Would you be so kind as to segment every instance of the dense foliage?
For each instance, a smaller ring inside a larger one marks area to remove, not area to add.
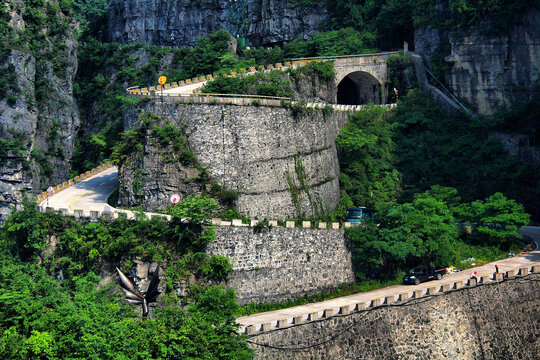
[[[530,216],[525,213],[522,206],[498,192],[484,201],[477,201],[470,203],[461,203],[456,189],[434,186],[429,190],[415,196],[412,202],[382,204],[377,207],[376,221],[366,222],[366,226],[348,229],[347,233],[352,249],[354,262],[357,268],[357,275],[360,279],[377,278],[392,278],[412,267],[424,264],[429,264],[437,266],[459,265],[463,260],[474,256],[480,261],[493,261],[511,248],[520,228],[528,223]]]
[[[211,257],[199,252],[213,236],[204,232],[198,223],[186,224],[177,218],[168,224],[160,220],[147,220],[131,221],[119,219],[112,222],[80,223],[60,215],[38,213],[34,202],[26,202],[23,210],[15,213],[0,230],[0,355],[9,359],[41,358],[46,359],[123,359],[128,358],[165,359],[191,358],[204,359],[250,359],[252,354],[242,337],[237,333],[234,315],[238,310],[234,292],[214,285],[206,286],[208,279],[220,280],[226,278],[231,269],[229,259],[219,256]],[[166,275],[167,288],[160,307],[153,310],[150,319],[142,321],[131,306],[127,305],[121,292],[115,284],[104,285],[101,278],[95,275],[112,264],[121,266],[125,271],[130,270],[130,259],[137,256],[168,264]],[[202,278],[204,286],[193,285],[188,298],[183,301],[186,308],[180,309],[173,291],[173,281],[184,278],[192,273]],[[191,199],[186,208],[180,203],[173,213],[180,216],[187,212],[205,217],[216,208],[205,199]],[[50,247],[53,234],[56,246]]]
[[[342,129],[336,140],[339,149],[341,170],[340,183],[355,204],[371,207],[390,201],[396,198],[400,189],[400,175],[395,168],[394,141],[394,126],[388,120],[388,109],[372,106],[366,110],[352,114],[347,125]]]
[[[402,198],[410,200],[414,194],[424,191],[436,184],[457,188],[464,200],[469,201],[485,198],[497,192],[501,192],[525,205],[528,212],[538,216],[540,193],[540,169],[508,156],[499,140],[489,135],[491,130],[517,128],[512,116],[504,116],[500,118],[470,119],[465,116],[446,113],[421,91],[414,90],[402,99],[395,113],[396,135],[395,134],[397,169],[402,175],[404,184]]]

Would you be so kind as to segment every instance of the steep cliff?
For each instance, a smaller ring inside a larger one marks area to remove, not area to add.
[[[289,41],[301,36],[306,37],[315,33],[322,24],[329,19],[329,12],[323,4],[304,6],[288,0],[271,1],[267,0],[199,0],[163,1],[109,0],[109,36],[110,40],[122,43],[140,42],[146,44],[176,46],[192,45],[199,37],[224,28],[234,35],[246,38],[246,44],[253,46],[269,46]]]
[[[513,103],[529,101],[537,95],[540,70],[540,10],[531,10],[524,15],[521,22],[503,29],[490,18],[486,18],[469,28],[450,32],[434,28],[425,28],[417,29],[415,35],[415,48],[418,53],[428,58],[445,47],[449,48],[450,54],[444,59],[450,68],[446,76],[446,80],[451,90],[457,97],[470,103],[477,112],[484,114],[491,114],[500,109]]]
[[[0,152],[0,219],[10,212],[9,208],[18,204],[25,192],[36,193],[54,184],[65,180],[68,176],[75,138],[80,122],[78,109],[72,93],[73,78],[77,68],[76,43],[72,29],[75,25],[68,13],[69,9],[62,9],[57,1],[52,1],[39,5],[18,0],[7,1],[4,14],[9,15],[8,33],[2,49],[3,56],[0,60],[1,78],[7,79],[8,87],[0,99],[0,135],[2,148]]]

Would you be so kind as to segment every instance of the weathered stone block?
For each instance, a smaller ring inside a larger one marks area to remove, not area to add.
[[[242,220],[240,219],[233,219],[232,222],[232,226],[242,226]]]
[[[314,321],[319,319],[320,317],[318,312],[311,312],[313,313],[309,313],[307,317],[307,321]]]
[[[304,316],[295,316],[293,319],[293,324],[297,325],[298,324],[302,324],[304,322],[303,317]]]
[[[533,265],[531,272],[534,273],[540,273],[540,265]]]
[[[477,279],[473,278],[470,278],[468,281],[467,285],[470,287],[473,287],[477,285]]]
[[[261,331],[264,332],[272,330],[273,327],[271,323],[269,322],[265,323],[263,323],[261,327]]]
[[[437,292],[437,287],[429,287],[427,290],[427,294],[430,295],[435,295]]]
[[[326,318],[328,318],[334,316],[334,310],[332,309],[325,309],[323,313],[323,317]]]
[[[516,276],[516,271],[514,270],[508,270],[507,272],[506,270],[505,277],[507,278],[511,278]]]
[[[215,225],[221,225],[222,220],[217,218],[212,218],[211,221],[212,224]]]
[[[90,211],[90,218],[94,219],[98,219],[100,214],[98,211]]]
[[[307,229],[311,228],[311,222],[309,221],[302,221],[302,228],[309,228]]]
[[[395,302],[393,294],[392,296],[389,296],[385,297],[385,299],[384,303],[388,305],[393,304]]]
[[[494,273],[494,280],[496,281],[500,281],[504,280],[504,274],[502,273]]]
[[[524,267],[525,268],[520,268],[519,270],[519,274],[520,276],[524,276],[528,275],[528,268]]]
[[[376,307],[381,305],[383,302],[383,298],[378,298],[376,299],[372,299],[371,302],[370,306],[372,307]]]
[[[76,218],[80,218],[84,216],[83,214],[83,210],[81,210],[75,209],[74,211],[74,215]]]
[[[67,215],[68,211],[68,209],[66,208],[60,208],[59,211],[62,215]]]
[[[423,297],[424,293],[423,290],[414,290],[413,294],[413,298],[417,299]]]
[[[348,305],[344,306],[341,306],[339,310],[339,314],[344,315],[346,315],[350,313],[350,306]]]
[[[327,227],[327,223],[325,222],[319,222],[318,227],[320,229],[326,229]]]
[[[334,230],[338,230],[340,228],[340,224],[335,222],[331,224],[331,228]]]
[[[400,293],[399,296],[398,301],[402,302],[406,302],[409,298],[409,296],[408,292],[403,292],[405,293]]]
[[[485,276],[481,276],[480,281],[483,285],[484,284],[490,283],[490,277],[487,275],[483,275]]]
[[[460,289],[464,287],[464,282],[462,281],[457,281],[455,282],[454,283],[454,289]]]
[[[278,226],[278,221],[276,220],[269,220],[268,222],[269,226],[276,227]]]
[[[251,325],[246,327],[246,331],[245,329],[247,335],[253,335],[259,332],[260,330],[260,325]]]
[[[294,228],[295,226],[295,222],[293,221],[286,221],[286,228]]]
[[[277,328],[283,328],[289,326],[289,324],[288,319],[279,319],[277,322]]]

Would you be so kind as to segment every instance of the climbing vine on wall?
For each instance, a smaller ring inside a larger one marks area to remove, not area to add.
[[[286,178],[289,191],[293,205],[299,218],[305,217],[305,213],[302,213],[301,201],[304,195],[307,198],[313,215],[317,216],[322,215],[322,206],[320,201],[313,197],[310,191],[311,187],[308,183],[308,178],[309,178],[302,160],[301,160],[297,154],[294,158],[294,175],[288,172],[286,174]]]

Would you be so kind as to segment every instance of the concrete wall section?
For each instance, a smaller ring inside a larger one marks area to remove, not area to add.
[[[540,359],[540,290],[539,285],[540,275],[536,274],[490,285],[467,288],[442,295],[415,299],[402,306],[380,307],[278,330],[251,337],[250,345],[256,352],[256,359],[410,359]]]
[[[207,246],[207,254],[226,256],[232,260],[234,272],[227,285],[235,289],[240,305],[252,302],[276,302],[299,297],[306,294],[312,294],[347,283],[353,282],[354,278],[350,253],[346,248],[343,230],[332,230],[272,228],[265,228],[259,233],[254,228],[216,227],[216,239]]]

